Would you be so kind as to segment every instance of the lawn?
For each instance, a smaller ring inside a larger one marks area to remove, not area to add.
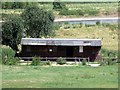
[[[78,66],[72,66],[56,67],[50,66],[50,67],[32,66],[7,66],[3,65],[2,68],[2,87],[5,88],[117,88],[118,86],[118,66],[119,65],[115,64],[113,65],[107,66],[109,65],[97,67],[83,66],[82,65]]]

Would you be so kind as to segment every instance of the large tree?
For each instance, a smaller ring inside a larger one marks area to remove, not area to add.
[[[8,18],[5,22],[2,23],[2,44],[10,46],[11,48],[17,52],[19,50],[18,47],[18,43],[19,45],[22,37],[23,31],[23,25],[22,18],[19,17],[15,15],[12,15],[9,17]]]
[[[54,16],[52,12],[41,9],[36,5],[32,5],[34,6],[27,7],[22,14],[23,15],[21,15],[24,21],[25,25],[25,29],[27,36],[31,37],[35,37],[37,38],[41,37],[45,36],[43,37],[50,36],[51,36],[53,32],[52,26],[54,21]]]

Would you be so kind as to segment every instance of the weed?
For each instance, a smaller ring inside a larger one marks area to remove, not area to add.
[[[62,64],[66,64],[66,60],[64,58],[60,57],[57,59],[57,64],[64,65]]]

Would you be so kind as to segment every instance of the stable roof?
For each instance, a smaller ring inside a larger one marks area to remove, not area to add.
[[[21,43],[23,45],[48,45],[63,46],[101,46],[102,44],[101,39],[69,39],[55,38],[22,38]]]

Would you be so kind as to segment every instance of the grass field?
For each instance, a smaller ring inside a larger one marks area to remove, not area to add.
[[[96,17],[109,17],[107,16],[112,17],[110,16],[114,17],[112,16],[118,16],[118,3],[66,3],[66,7],[70,10],[79,10],[77,9],[89,10],[89,11],[93,9],[98,10],[99,11],[99,15],[97,16]],[[46,9],[47,10],[51,10],[54,14],[56,18],[60,18],[71,17],[80,17],[78,18],[83,17],[95,17],[93,14],[93,16],[89,15],[82,16],[74,15],[65,16],[59,15],[59,11],[57,11],[53,10],[53,6],[51,2],[50,4],[39,4],[40,8]],[[21,14],[23,10],[24,9],[1,9],[0,12],[2,15],[2,12],[4,17],[4,14],[9,14],[7,15],[12,14]]]
[[[95,68],[88,66],[78,66],[60,67],[51,67],[53,66],[48,67],[32,66],[2,66],[2,87],[5,88],[117,88],[118,86],[118,65],[116,64],[114,65],[106,66],[102,66]]]

